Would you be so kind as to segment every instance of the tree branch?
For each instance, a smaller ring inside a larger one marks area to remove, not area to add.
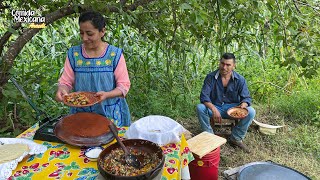
[[[16,57],[20,52],[26,43],[37,33],[42,29],[36,28],[33,29],[25,29],[27,30],[23,31],[23,34],[18,37],[8,48],[7,52],[3,55],[2,64],[2,72],[0,72],[0,87],[1,87],[7,82],[9,77],[8,74],[8,70],[12,68],[14,61]],[[71,6],[63,8],[48,14],[45,16],[46,22],[47,25],[52,23],[57,20],[61,18],[72,14],[75,13],[75,8],[79,8],[79,4],[75,6]],[[0,100],[2,97],[2,93],[0,93]]]
[[[146,5],[151,3],[152,2],[156,0],[137,0],[139,1],[134,1],[134,3],[130,5],[124,6],[123,9],[124,12],[129,11],[127,10],[133,11],[137,9],[137,7],[142,6],[146,6]],[[107,6],[109,7],[105,7],[107,8],[103,10],[106,10],[110,12],[120,13],[118,12],[120,12],[118,7],[114,6]],[[122,0],[121,2],[123,2]]]
[[[18,37],[15,42],[10,45],[6,53],[3,57],[3,61],[6,63],[7,67],[11,68],[14,60],[26,43],[37,33],[42,29],[36,28],[32,28],[34,29],[26,29],[23,33],[23,34]],[[61,18],[69,15],[75,13],[74,7],[72,6],[68,6],[70,7],[63,8],[48,14],[45,17],[46,21],[46,25],[50,24],[57,20]]]
[[[126,4],[127,0],[120,0],[120,5],[123,6]]]
[[[296,0],[293,0],[293,3],[297,11],[301,14],[301,12],[296,3]]]
[[[296,2],[304,6],[306,6],[311,8],[318,14],[320,14],[319,9],[320,11],[320,7],[316,6],[313,6],[307,3],[300,1],[295,0],[295,2]]]
[[[12,32],[8,31],[1,37],[0,42],[0,55],[1,55],[5,44],[9,39],[12,34]],[[15,30],[19,29],[21,27],[21,23],[17,23],[15,24],[11,27],[11,28]]]
[[[42,29],[24,29],[23,33],[11,44],[9,46],[7,51],[3,55],[0,63],[1,63],[2,68],[0,72],[0,89],[8,81],[9,75],[9,70],[13,67],[14,60],[20,52],[26,43],[37,33]],[[88,9],[90,7],[85,7],[77,4],[77,5],[61,7],[61,8],[55,11],[50,13],[45,16],[46,26],[66,16],[76,13],[75,9],[79,9],[84,10]],[[124,7],[124,11],[132,10],[131,11],[136,10],[138,6],[144,6],[156,0],[137,0],[139,1],[134,1],[134,3],[130,5]],[[2,52],[4,46],[8,40],[12,33],[8,32],[0,40],[0,52]],[[118,7],[114,6],[109,6],[104,10],[109,10],[109,12],[113,12],[118,13],[120,12]],[[15,28],[17,29],[22,25],[16,25]],[[0,91],[0,99],[2,98],[2,94]]]

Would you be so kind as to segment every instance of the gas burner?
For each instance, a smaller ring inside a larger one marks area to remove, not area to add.
[[[60,120],[62,116],[60,116],[46,121],[42,123],[40,121],[39,124],[39,128],[36,132],[33,139],[35,140],[39,140],[52,142],[65,143],[55,136],[54,132],[55,124]]]

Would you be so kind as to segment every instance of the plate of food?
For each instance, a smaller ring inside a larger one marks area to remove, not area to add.
[[[101,100],[100,96],[96,96],[95,94],[97,93],[93,92],[88,92],[81,91],[77,92],[73,92],[68,94],[63,97],[63,103],[68,106],[75,107],[86,107],[91,106],[100,102],[101,102]]]
[[[231,118],[238,119],[244,119],[249,114],[248,109],[239,107],[234,107],[229,109],[228,109],[227,113]]]

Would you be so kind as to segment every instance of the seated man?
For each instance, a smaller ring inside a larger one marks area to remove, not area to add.
[[[230,118],[227,114],[227,110],[232,107],[238,106],[242,108],[247,108],[250,114],[245,118],[239,121],[239,122],[232,130],[232,132],[228,140],[231,145],[239,147],[249,154],[250,150],[244,144],[242,141],[243,140],[250,125],[255,115],[255,110],[251,106],[251,99],[249,91],[244,77],[234,71],[236,65],[236,61],[235,56],[231,53],[225,53],[220,60],[219,68],[215,71],[208,74],[205,79],[200,96],[201,104],[197,104],[197,112],[199,121],[201,125],[202,130],[210,133],[214,133],[211,125],[213,121],[220,122],[222,118]]]

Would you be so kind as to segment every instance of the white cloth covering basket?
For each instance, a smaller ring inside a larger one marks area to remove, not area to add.
[[[171,143],[176,143],[180,141],[180,137],[186,130],[184,127],[174,120],[168,117],[157,115],[151,115],[142,118],[133,123],[126,132],[124,136],[125,138],[132,139],[143,139],[148,140],[157,144],[161,146]]]
[[[47,147],[43,145],[39,144],[36,143],[30,140],[21,138],[0,138],[0,144],[12,144],[19,143],[28,145],[29,149],[29,151],[24,152],[23,155],[22,155],[18,158],[8,162],[0,164],[0,180],[4,180],[10,177],[12,173],[12,172],[17,166],[20,161],[22,161],[23,158],[29,154],[31,155],[44,153],[47,149]]]

